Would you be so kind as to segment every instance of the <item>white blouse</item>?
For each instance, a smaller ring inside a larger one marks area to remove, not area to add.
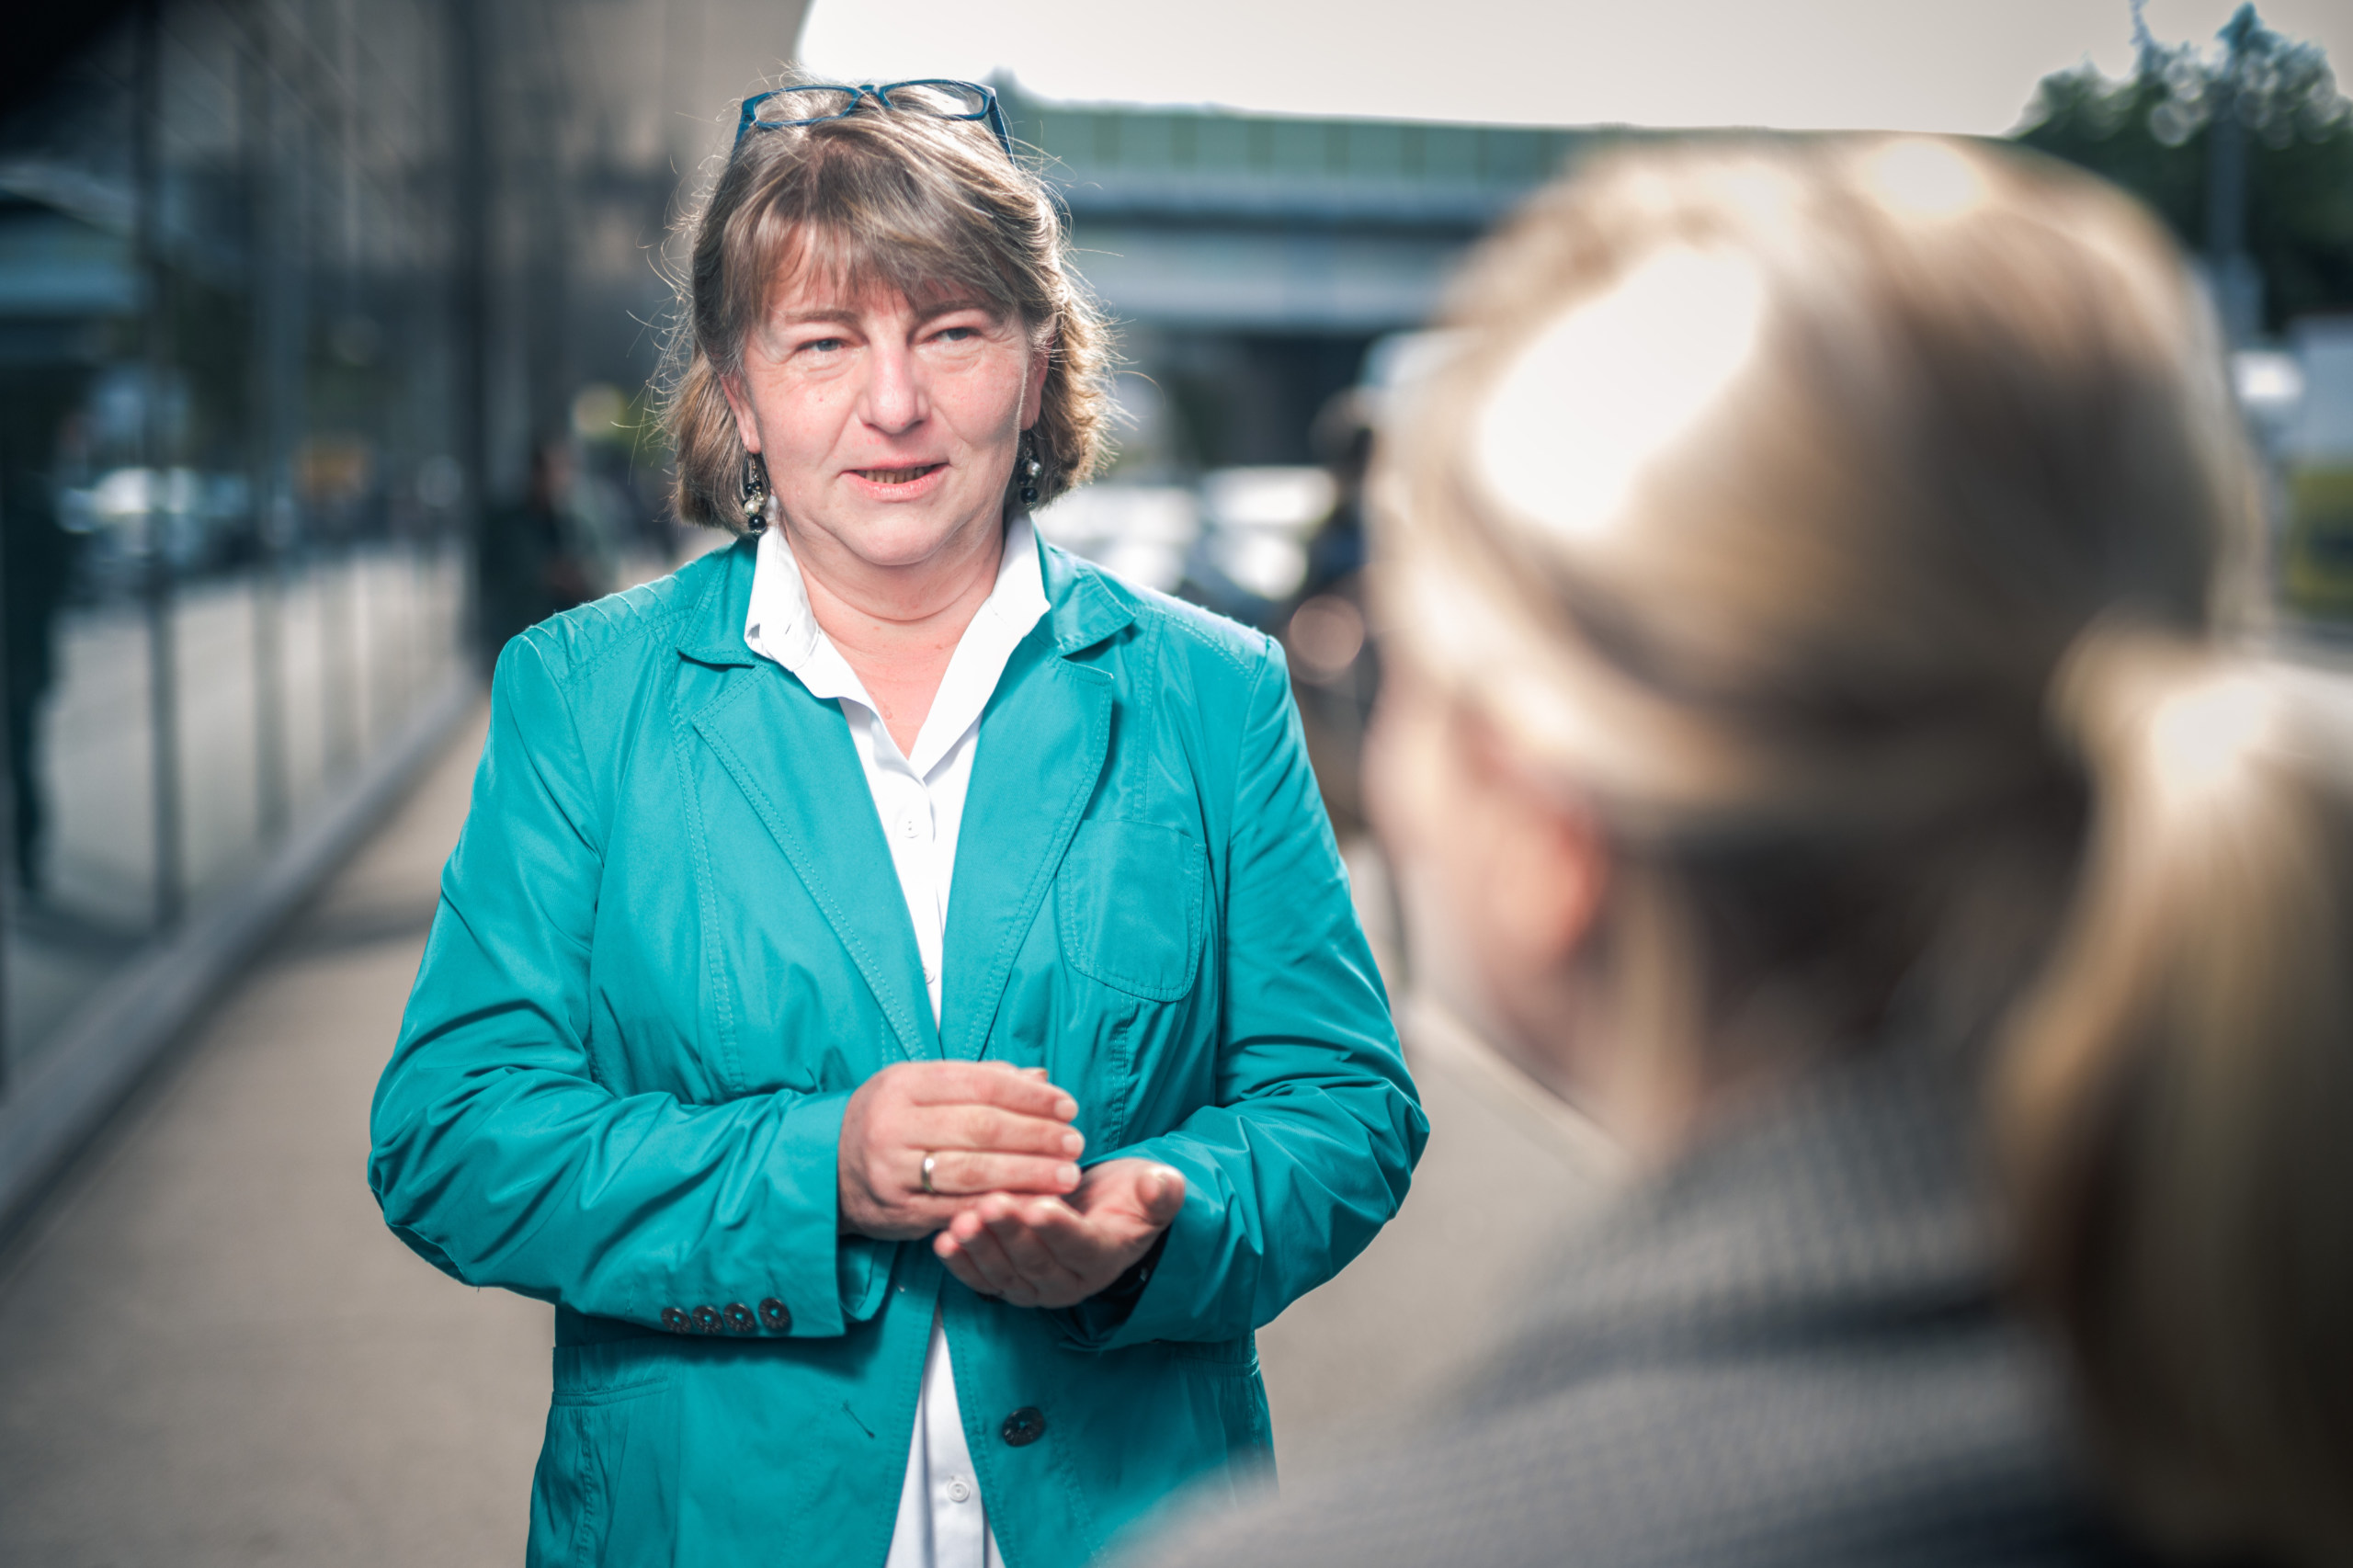
[[[747,647],[793,674],[815,698],[837,701],[847,720],[913,925],[935,1020],[940,1018],[943,935],[956,849],[982,715],[1014,650],[1049,608],[1030,521],[1020,515],[1008,527],[995,587],[960,639],[911,753],[903,755],[862,684],[814,619],[800,570],[779,527],[770,527],[760,538],[745,635]],[[936,1309],[900,1505],[886,1568],[1002,1568],[961,1422],[944,1328]]]

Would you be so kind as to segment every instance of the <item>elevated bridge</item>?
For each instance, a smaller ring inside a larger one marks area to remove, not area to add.
[[[1290,117],[1204,109],[1048,104],[1001,83],[1000,95],[1017,136],[1043,153],[1071,215],[1079,267],[1121,329],[1132,369],[1153,380],[1172,404],[1178,459],[1203,466],[1307,460],[1309,425],[1325,399],[1355,381],[1366,347],[1380,335],[1426,322],[1471,243],[1554,175],[1635,132]]]

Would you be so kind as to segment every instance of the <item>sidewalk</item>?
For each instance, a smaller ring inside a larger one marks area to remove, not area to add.
[[[483,725],[478,720],[401,810],[122,1114],[0,1265],[0,1562],[73,1568],[185,1568],[276,1563],[394,1568],[519,1562],[548,1386],[549,1309],[520,1298],[459,1287],[414,1256],[385,1232],[364,1182],[367,1108],[420,954],[440,866],[460,825]],[[1410,1014],[1409,1043],[1435,1131],[1405,1210],[1354,1267],[1260,1335],[1281,1466],[1296,1476],[1385,1434],[1457,1371],[1514,1301],[1514,1282],[1537,1245],[1597,1192],[1600,1158],[1439,1016]]]
[[[420,1262],[384,1230],[364,1182],[367,1108],[419,956],[441,863],[461,823],[481,728],[478,722],[393,818],[121,1115],[0,1268],[0,1562],[56,1568],[511,1563],[521,1559],[529,1484],[548,1391],[548,1309],[518,1298],[462,1289]]]

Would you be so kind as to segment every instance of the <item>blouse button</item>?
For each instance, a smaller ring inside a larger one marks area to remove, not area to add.
[[[960,1477],[951,1481],[947,1487],[948,1495],[952,1502],[961,1504],[969,1501],[972,1495],[972,1488],[966,1481]]]

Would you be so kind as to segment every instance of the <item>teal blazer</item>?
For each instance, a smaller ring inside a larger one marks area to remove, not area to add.
[[[1307,762],[1279,650],[1267,640],[1040,547],[1050,610],[1015,653],[982,721],[945,930],[942,1025],[934,1026],[912,926],[843,713],[743,642],[755,555],[743,542],[665,579],[547,621],[507,644],[494,680],[491,732],[400,1036],[373,1102],[370,1184],[394,1233],[449,1275],[556,1304],[553,1396],[531,1505],[531,1563],[881,1564],[892,1531],[934,1303],[943,1310],[966,1433],[998,1543],[1017,1568],[1075,1566],[1182,1483],[1229,1476],[1272,1455],[1252,1332],[1345,1266],[1398,1209],[1427,1132]],[[1149,1155],[1184,1173],[1188,1197],[1140,1297],[1056,1312],[1010,1307],[957,1284],[927,1248],[839,1233],[835,1145],[849,1093],[886,1063],[935,1057],[1040,1065],[1077,1097],[1090,1159]]]

